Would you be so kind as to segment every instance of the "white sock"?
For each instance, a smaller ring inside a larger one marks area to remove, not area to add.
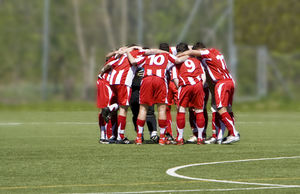
[[[107,139],[106,131],[106,127],[105,126],[101,126],[100,131],[100,138],[103,139]]]
[[[183,136],[184,129],[181,129],[177,128],[178,134],[177,136],[179,141],[180,140],[184,137]]]
[[[167,128],[160,128],[159,127],[161,136],[163,134],[164,136],[166,129]]]
[[[197,126],[198,132],[198,138],[199,138],[203,139],[203,135],[202,137],[203,133],[204,127],[200,128]]]

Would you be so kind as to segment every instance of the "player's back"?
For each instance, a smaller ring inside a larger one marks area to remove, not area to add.
[[[144,77],[151,76],[156,76],[165,79],[167,70],[169,70],[170,67],[174,65],[175,61],[175,60],[174,56],[173,56],[168,53],[159,53],[161,54],[151,55],[145,56],[144,63],[140,64],[144,67]]]
[[[98,79],[100,79],[107,83],[109,83],[110,79],[111,70],[109,69],[105,71],[101,77],[100,73],[98,76]],[[113,64],[118,62],[119,59],[115,57],[117,56],[112,56],[105,62],[104,66],[110,64],[112,64],[113,66]]]
[[[114,85],[123,84],[131,87],[133,78],[134,78],[135,72],[137,68],[136,66],[132,66],[129,61],[127,55],[128,54],[123,54],[117,63],[116,63],[112,66],[113,68],[111,75],[110,82],[111,85]],[[140,54],[140,53],[138,50],[134,50],[130,53],[134,56],[136,56]]]
[[[205,49],[201,50],[201,58],[204,65],[207,69],[209,74],[213,81],[216,81],[224,79],[232,79],[232,77],[229,72],[223,55],[221,52],[214,48],[209,48],[211,49]]]
[[[201,63],[198,59],[194,57],[190,57],[184,62],[180,64],[176,65],[177,72],[180,86],[187,85],[192,85],[196,84],[201,81],[201,74],[205,73]]]

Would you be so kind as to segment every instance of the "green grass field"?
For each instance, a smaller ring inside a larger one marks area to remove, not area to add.
[[[279,112],[259,113],[240,112],[236,113],[236,124],[241,136],[241,141],[232,145],[205,145],[187,144],[183,146],[177,146],[173,145],[163,146],[153,144],[133,145],[103,145],[98,143],[99,130],[97,124],[97,111],[46,112],[30,111],[0,111],[0,193],[91,193],[114,192],[130,192],[141,193],[149,190],[155,193],[215,193],[272,193],[300,193],[300,187],[291,188],[263,186],[261,184],[288,185],[300,185],[300,158],[288,158],[277,160],[264,160],[214,164],[179,169],[176,173],[189,177],[253,183],[259,183],[259,185],[252,185],[183,179],[166,174],[167,170],[174,167],[191,164],[250,159],[300,156],[300,113]],[[126,134],[129,139],[133,140],[135,135],[131,121],[131,113],[127,119]],[[186,140],[191,133],[187,123],[185,131]],[[211,129],[209,124],[209,135]]]

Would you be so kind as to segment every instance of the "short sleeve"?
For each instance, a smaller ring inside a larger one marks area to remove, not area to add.
[[[144,55],[138,55],[136,59],[137,66],[138,65],[140,65],[144,63],[146,59],[146,56]]]
[[[170,62],[175,64],[176,58],[173,54],[169,54],[168,57],[168,59]]]

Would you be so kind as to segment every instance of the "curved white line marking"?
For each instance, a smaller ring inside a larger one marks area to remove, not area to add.
[[[144,191],[120,192],[109,192],[91,193],[71,193],[74,194],[133,194],[150,193],[171,193],[194,192],[213,192],[230,191],[237,191],[258,190],[275,189],[283,189],[288,187],[250,187],[248,188],[237,188],[219,189],[200,189],[182,190],[162,190]]]
[[[206,181],[210,182],[229,183],[234,184],[253,185],[265,186],[276,187],[285,187],[283,188],[292,187],[299,187],[300,189],[300,185],[284,185],[276,184],[258,183],[242,182],[236,181],[220,180],[212,179],[196,178],[180,175],[175,172],[178,170],[184,168],[196,166],[200,166],[216,164],[232,163],[243,162],[255,161],[270,160],[289,159],[296,159],[300,158],[300,156],[293,156],[291,157],[285,157],[269,158],[249,159],[242,160],[226,161],[213,162],[203,163],[192,164],[175,167],[167,170],[166,172],[168,175],[180,178],[194,180]]]

